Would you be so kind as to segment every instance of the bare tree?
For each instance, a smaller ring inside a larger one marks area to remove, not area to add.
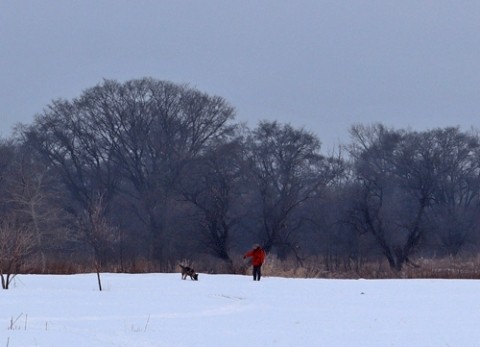
[[[171,205],[176,185],[185,165],[193,158],[201,154],[210,142],[219,140],[231,133],[232,127],[227,123],[234,117],[234,110],[220,97],[213,97],[186,86],[150,79],[131,80],[123,84],[108,80],[103,84],[84,92],[82,104],[86,113],[94,115],[96,127],[102,133],[112,149],[111,153],[124,179],[121,191],[133,200],[131,206],[135,207],[137,216],[147,228],[148,233],[146,243],[149,247],[148,256],[150,260],[165,261],[165,242]]]
[[[30,150],[35,151],[48,169],[48,174],[59,178],[58,189],[63,200],[63,210],[70,215],[69,221],[82,220],[86,210],[89,215],[95,207],[97,197],[102,195],[102,203],[107,206],[112,199],[119,183],[120,175],[119,170],[112,158],[113,152],[108,136],[96,123],[96,115],[85,109],[85,99],[76,99],[71,102],[64,100],[55,101],[41,114],[37,116],[34,124],[23,130],[26,144]],[[39,179],[41,171],[35,170],[35,181],[31,182],[27,181],[19,182],[18,186],[25,188],[21,195],[17,193],[16,200],[25,207],[30,208],[30,215],[33,221],[39,222],[39,211],[38,207],[41,199],[47,198],[34,191],[35,187],[39,188],[42,183]],[[71,225],[68,229],[74,229],[75,225]]]
[[[319,153],[320,143],[316,136],[302,129],[298,130],[288,125],[282,125],[276,122],[261,122],[258,127],[252,133],[247,142],[248,149],[246,154],[248,164],[249,180],[257,198],[253,204],[258,204],[257,212],[253,215],[260,220],[260,237],[266,250],[270,251],[272,247],[276,246],[288,251],[295,251],[295,241],[300,221],[294,219],[294,212],[298,210],[304,202],[318,194],[318,189],[332,178],[325,172],[328,172],[325,158]]]
[[[35,241],[31,234],[27,224],[17,216],[10,200],[9,187],[9,183],[12,177],[12,167],[15,162],[15,146],[12,141],[2,141],[0,144],[0,275],[3,289],[8,289],[11,281],[20,270],[26,259],[33,251],[35,247]]]
[[[102,284],[100,275],[106,258],[105,254],[112,249],[118,240],[118,235],[117,231],[108,221],[105,215],[106,213],[105,207],[102,196],[97,196],[92,205],[90,210],[86,214],[83,219],[79,219],[80,228],[84,233],[85,240],[88,245],[90,245],[93,251],[94,266],[97,276],[99,290],[102,291]]]
[[[431,206],[438,177],[438,164],[441,159],[441,155],[431,134],[400,131],[395,131],[378,124],[370,127],[358,126],[352,127],[351,132],[354,141],[349,150],[355,162],[356,176],[361,188],[351,215],[353,223],[360,231],[371,233],[381,248],[392,269],[399,271],[405,263],[413,264],[410,260],[410,256],[417,247],[425,233],[425,218],[427,211]]]
[[[123,84],[109,80],[85,91],[80,97],[70,101],[57,99],[41,114],[36,117],[35,123],[25,133],[32,148],[42,154],[50,166],[58,172],[71,195],[71,203],[65,208],[76,216],[92,210],[96,195],[103,195],[103,203],[109,205],[116,194],[121,193],[130,199],[129,207],[135,210],[138,220],[146,226],[146,232],[137,238],[143,238],[151,260],[165,261],[164,254],[169,210],[175,191],[174,187],[186,163],[202,153],[209,143],[229,135],[233,128],[228,122],[234,117],[234,109],[221,98],[207,95],[187,86],[152,79],[131,80]]]
[[[0,276],[3,289],[9,289],[9,286],[14,277],[19,273],[27,258],[34,252],[35,246],[35,239],[34,235],[25,224],[20,222],[12,216],[6,216],[0,220]]]
[[[53,245],[55,237],[52,232],[58,228],[53,224],[58,223],[57,217],[58,208],[54,202],[54,192],[49,188],[55,185],[54,179],[48,170],[35,155],[30,148],[19,142],[15,149],[15,159],[10,168],[10,173],[7,179],[7,188],[5,199],[11,206],[16,215],[30,225],[32,231],[36,238],[36,244],[40,258],[40,272],[46,272],[46,256],[45,252],[47,248]]]
[[[233,262],[229,254],[232,241],[232,232],[241,217],[234,205],[241,202],[241,147],[239,141],[234,141],[227,143],[221,143],[213,147],[204,155],[196,160],[192,160],[186,167],[188,174],[182,175],[183,179],[179,186],[182,196],[197,208],[197,218],[200,228],[203,245],[215,256],[225,261],[229,268],[233,270]]]

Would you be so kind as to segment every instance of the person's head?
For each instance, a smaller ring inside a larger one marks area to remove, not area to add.
[[[253,249],[257,249],[261,247],[260,246],[258,243],[256,243],[253,245]]]

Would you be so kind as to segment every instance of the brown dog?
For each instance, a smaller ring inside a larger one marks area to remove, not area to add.
[[[197,281],[198,279],[198,275],[193,268],[179,264],[179,265],[181,268],[181,275],[183,280],[185,280],[187,277],[188,276],[193,280]]]

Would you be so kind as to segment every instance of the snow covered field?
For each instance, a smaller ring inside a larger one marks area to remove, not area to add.
[[[153,346],[213,346],[332,346],[339,347],[386,346],[425,347],[480,347],[480,282],[465,280],[341,280],[265,278],[255,283],[250,276],[216,275],[201,274],[198,282],[180,279],[180,274],[102,274],[104,291],[99,293],[95,274],[86,275],[54,276],[28,275],[16,276],[10,290],[0,292],[0,347],[25,347],[29,346],[60,347],[82,346],[89,347],[124,346],[132,347]]]

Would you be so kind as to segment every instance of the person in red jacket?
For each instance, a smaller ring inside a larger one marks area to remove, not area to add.
[[[252,257],[251,261],[253,268],[253,277],[254,281],[260,281],[261,275],[261,267],[265,261],[266,253],[262,247],[259,246],[261,245],[256,244],[251,251],[247,252],[243,257],[244,260],[248,257]]]

